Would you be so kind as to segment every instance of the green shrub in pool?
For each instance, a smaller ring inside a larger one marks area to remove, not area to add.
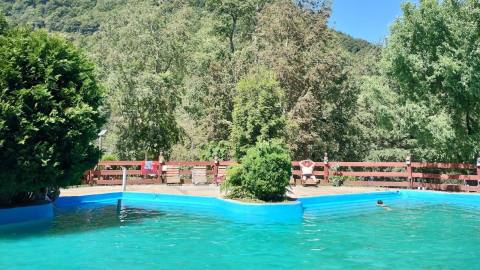
[[[289,179],[291,175],[291,157],[285,145],[280,140],[273,140],[271,141],[265,141],[257,143],[255,147],[248,149],[246,154],[241,160],[240,164],[230,168],[227,173],[227,179],[223,185],[223,188],[226,192],[228,198],[239,199],[255,199],[265,201],[275,201],[284,200],[286,189],[289,183]]]

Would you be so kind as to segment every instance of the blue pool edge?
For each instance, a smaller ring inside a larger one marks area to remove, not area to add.
[[[480,194],[460,193],[451,193],[431,191],[403,190],[396,191],[382,191],[365,193],[333,194],[298,198],[297,200],[284,203],[270,203],[260,204],[243,202],[214,197],[182,195],[176,195],[153,193],[119,192],[77,196],[66,196],[58,198],[53,205],[47,204],[4,209],[0,209],[0,225],[50,219],[54,218],[54,208],[60,209],[81,207],[90,205],[94,207],[101,205],[116,205],[120,199],[125,205],[129,205],[142,207],[148,205],[155,207],[160,205],[166,208],[179,209],[196,213],[208,212],[232,219],[248,222],[298,222],[303,219],[305,209],[320,209],[325,212],[329,210],[333,213],[338,205],[353,205],[365,202],[372,206],[376,200],[381,199],[387,200],[396,198],[429,200],[430,201],[454,203],[468,203],[480,205]]]
[[[36,205],[30,206],[23,206],[11,208],[0,209],[0,225],[4,225],[34,221],[48,220],[53,218],[54,214],[53,203],[47,203],[45,204]]]

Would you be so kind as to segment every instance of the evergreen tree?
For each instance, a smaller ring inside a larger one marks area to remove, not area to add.
[[[46,188],[58,188],[80,183],[83,173],[94,166],[98,162],[101,152],[93,143],[97,138],[97,134],[105,121],[103,109],[104,94],[95,77],[93,64],[77,49],[71,44],[60,38],[51,36],[43,31],[34,31],[23,29],[10,29],[0,36],[0,204],[10,204],[21,203],[33,199],[34,193]]]
[[[257,142],[275,138],[281,138],[284,136],[285,120],[283,113],[283,92],[271,71],[262,67],[259,67],[251,71],[246,77],[239,81],[237,88],[237,93],[234,100],[233,121],[232,125],[231,140],[234,157],[238,159],[242,157],[248,148],[254,146]]]

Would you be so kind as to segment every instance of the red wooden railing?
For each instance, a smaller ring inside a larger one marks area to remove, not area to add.
[[[460,191],[471,191],[480,192],[480,164],[454,163],[436,163],[412,162],[408,159],[404,162],[357,162],[329,161],[326,156],[323,162],[315,162],[314,175],[321,180],[321,184],[328,184],[330,176],[345,176],[344,185],[355,186],[368,186],[410,188],[423,188],[435,190]],[[144,175],[141,170],[142,161],[100,161],[96,168],[85,173],[85,183],[93,185],[121,185],[122,167],[127,167],[128,184],[157,184],[164,183],[165,170],[154,176]],[[218,183],[223,177],[218,169],[236,164],[232,161],[170,161],[164,162],[159,159],[160,169],[170,165],[180,166],[180,173],[183,177],[184,184],[191,182],[192,166],[206,166],[208,175],[212,183]],[[294,183],[298,184],[301,173],[299,166],[299,161],[293,161],[292,166],[292,173],[295,179]]]
[[[222,176],[219,172],[219,167],[227,167],[236,164],[235,162],[231,161],[175,161],[159,162],[161,170],[154,177],[142,172],[141,168],[143,161],[100,161],[95,168],[86,172],[84,176],[84,183],[94,185],[120,185],[122,182],[121,178],[123,173],[122,167],[127,168],[128,182],[130,184],[159,184],[164,183],[164,178],[167,166],[180,166],[180,175],[184,176],[184,182],[188,183],[192,172],[191,167],[196,166],[203,166],[207,167],[207,176],[210,176],[212,183],[221,181]]]

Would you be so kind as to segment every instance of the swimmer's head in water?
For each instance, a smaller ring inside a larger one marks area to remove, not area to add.
[[[377,200],[377,204],[379,205],[383,205],[384,204],[382,200]]]

